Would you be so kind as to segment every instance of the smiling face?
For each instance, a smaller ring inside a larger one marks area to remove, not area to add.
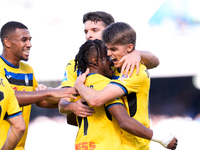
[[[134,46],[133,44],[119,45],[115,45],[108,43],[105,44],[107,48],[107,57],[108,55],[111,59],[115,67],[120,68],[122,67],[123,63],[122,61],[120,64],[119,60],[120,62],[121,58],[132,51]]]
[[[108,50],[107,55],[112,59],[115,66],[115,67],[120,68],[122,67],[123,63],[119,63],[122,57],[129,53],[135,49],[136,39],[136,33],[134,29],[129,25],[127,23],[121,22],[116,22],[118,23],[114,23],[105,28],[103,32],[102,33],[102,38]]]
[[[105,22],[99,21],[96,22],[92,21],[89,20],[84,23],[85,27],[84,29],[85,35],[86,40],[93,40],[97,39],[101,40],[102,38],[102,32],[105,28],[106,27],[104,23]]]
[[[11,53],[10,56],[14,58],[12,59],[18,61],[23,60],[27,61],[29,56],[30,48],[32,47],[31,42],[31,37],[28,29],[21,29],[17,28],[14,32],[9,35],[8,40],[10,52]]]

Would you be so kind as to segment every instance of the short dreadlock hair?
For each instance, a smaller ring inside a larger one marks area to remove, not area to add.
[[[82,72],[85,72],[87,68],[88,67],[92,65],[93,65],[97,66],[98,64],[99,57],[102,61],[103,60],[102,53],[102,48],[105,47],[105,46],[101,40],[95,39],[97,40],[89,40],[84,43],[80,48],[78,53],[75,57],[75,69],[74,67],[75,71],[77,69]],[[97,59],[96,63],[92,63],[91,60],[92,57],[96,57]]]

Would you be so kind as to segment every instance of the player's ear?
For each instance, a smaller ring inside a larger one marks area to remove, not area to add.
[[[133,52],[131,51],[135,49],[133,44],[128,44],[127,47],[127,51],[128,53]]]
[[[98,64],[97,59],[97,57],[93,57],[92,60],[93,65],[94,64]]]
[[[7,38],[6,37],[3,41],[3,44],[7,47],[9,48],[11,44],[10,40]]]

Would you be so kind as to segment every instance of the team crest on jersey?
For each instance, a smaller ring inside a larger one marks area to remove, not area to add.
[[[29,80],[27,75],[25,75],[25,83],[28,87],[29,83]]]
[[[123,74],[120,79],[122,81],[127,78],[129,78],[127,77],[129,76],[125,77],[125,74]]]

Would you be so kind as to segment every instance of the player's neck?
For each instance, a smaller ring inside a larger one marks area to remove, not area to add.
[[[89,68],[90,72],[88,73],[94,73],[103,75],[98,69],[94,67],[91,67]]]

